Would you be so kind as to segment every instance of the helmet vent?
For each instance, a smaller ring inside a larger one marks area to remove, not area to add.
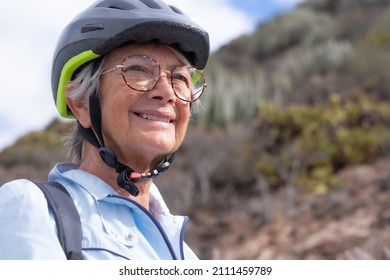
[[[169,6],[175,13],[183,15],[183,12],[181,10],[174,6],[170,5]]]
[[[136,8],[135,6],[125,1],[109,1],[105,0],[101,2],[95,7],[102,7],[110,9],[127,10],[132,10]]]
[[[152,9],[162,9],[162,7],[157,3],[153,0],[138,0],[147,6]]]
[[[134,7],[132,7],[129,9],[130,8],[125,8],[117,6],[112,5],[107,7],[107,8],[111,9],[126,10],[130,10],[134,9]]]

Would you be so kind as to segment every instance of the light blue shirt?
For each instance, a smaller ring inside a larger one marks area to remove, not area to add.
[[[82,224],[83,239],[82,244],[82,259],[135,259],[139,260],[152,259],[198,259],[194,253],[183,240],[185,227],[188,221],[187,217],[171,215],[156,186],[152,185],[150,193],[150,212],[134,201],[117,194],[112,188],[99,178],[89,173],[79,170],[73,164],[57,164],[49,174],[49,181],[56,181],[62,184],[68,191],[72,197],[79,212]],[[40,189],[31,181],[20,179],[8,183],[0,187],[0,259],[66,259],[57,237],[57,232],[54,218]]]

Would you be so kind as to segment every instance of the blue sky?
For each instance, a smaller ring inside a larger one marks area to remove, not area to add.
[[[258,23],[266,21],[273,17],[279,13],[288,11],[294,8],[300,2],[303,0],[269,0],[271,1],[265,0],[229,0],[228,2],[237,9],[243,11],[249,16],[253,18]]]
[[[51,95],[50,80],[51,58],[58,37],[64,26],[76,15],[96,0],[68,0],[64,1],[42,0],[32,1],[26,0],[3,2],[0,11],[0,35],[2,39],[0,46],[0,73],[2,88],[0,95],[0,150],[11,144],[19,137],[29,132],[43,128],[57,116]],[[250,33],[254,30],[258,23],[271,18],[278,13],[290,10],[303,0],[164,0],[169,4],[177,6],[186,13],[196,22],[209,32],[212,51],[216,50],[221,46],[242,35]],[[46,13],[42,17],[43,11],[38,9],[45,9]]]

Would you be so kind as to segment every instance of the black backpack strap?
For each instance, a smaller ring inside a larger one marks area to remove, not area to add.
[[[46,182],[44,183],[35,183],[43,192],[48,203],[49,208],[51,209],[54,215],[58,232],[58,238],[68,260],[80,260],[82,256],[82,249],[81,245],[82,239],[82,234],[80,218],[79,214],[70,195],[62,185],[57,182]]]

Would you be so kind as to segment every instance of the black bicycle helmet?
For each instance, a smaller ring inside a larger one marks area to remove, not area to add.
[[[67,106],[65,95],[65,88],[75,72],[85,63],[104,55],[122,45],[130,43],[141,43],[156,42],[171,46],[179,50],[191,63],[195,67],[202,70],[205,66],[210,52],[209,39],[207,32],[197,25],[177,8],[166,4],[160,0],[101,0],[96,2],[72,20],[62,33],[57,44],[53,59],[51,84],[53,96],[59,115],[72,119],[73,115]]]

